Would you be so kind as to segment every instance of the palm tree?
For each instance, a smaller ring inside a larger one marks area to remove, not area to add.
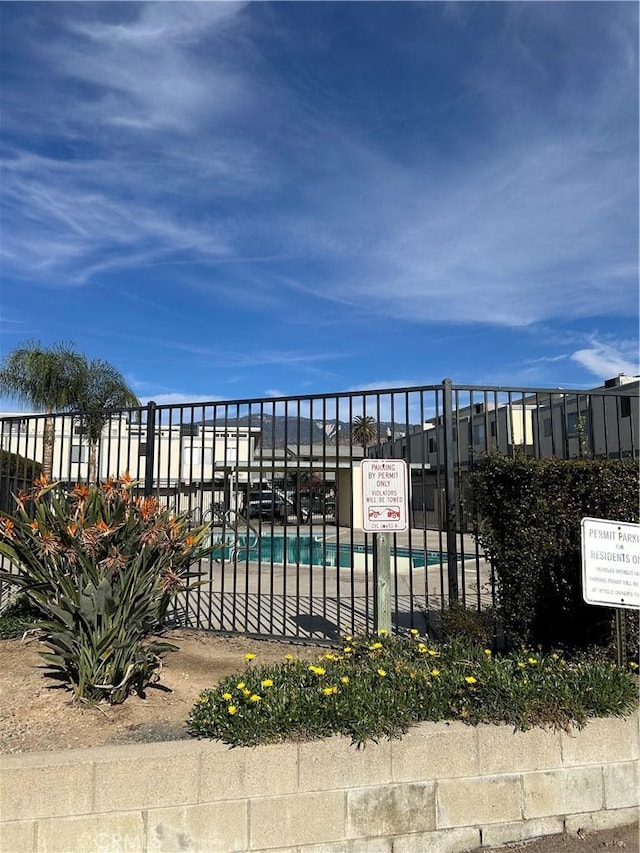
[[[0,366],[0,392],[38,411],[44,410],[46,415],[44,427],[43,448],[43,474],[51,479],[53,462],[54,423],[51,412],[72,409],[77,403],[86,365],[86,358],[76,351],[74,344],[56,343],[47,348],[37,341],[28,341],[18,347],[4,357]]]
[[[361,445],[366,454],[366,447],[377,438],[378,431],[375,419],[371,416],[362,415],[360,416],[355,416],[353,420],[351,433],[353,441]]]
[[[93,483],[96,478],[97,467],[96,462],[97,448],[102,432],[110,417],[112,410],[141,405],[138,398],[128,385],[120,372],[108,362],[96,358],[85,364],[77,401],[73,409],[78,412],[77,419],[82,435],[86,438],[90,448],[89,457],[88,482]]]

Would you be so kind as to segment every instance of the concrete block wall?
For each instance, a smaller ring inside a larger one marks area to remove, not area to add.
[[[638,820],[640,800],[638,713],[627,719],[592,720],[582,731],[552,732],[537,730],[521,733],[504,726],[469,727],[459,723],[425,723],[411,730],[404,738],[356,749],[345,738],[232,750],[217,742],[194,740],[42,753],[11,754],[0,757],[0,850],[4,853],[172,853],[183,850],[204,853],[433,853],[459,853],[484,845],[496,845],[559,832],[619,826]]]

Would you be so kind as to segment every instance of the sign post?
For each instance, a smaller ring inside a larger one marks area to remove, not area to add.
[[[375,581],[374,604],[374,627],[376,631],[391,632],[391,577],[390,564],[391,536],[393,532],[406,530],[408,526],[407,467],[405,460],[383,459],[364,459],[361,463],[362,497],[362,527],[364,531],[374,533],[374,571]]]
[[[616,608],[616,640],[618,665],[625,666],[626,646],[624,639],[624,609],[640,609],[640,525],[603,519],[583,518],[581,524],[582,576],[583,598],[589,604]]]

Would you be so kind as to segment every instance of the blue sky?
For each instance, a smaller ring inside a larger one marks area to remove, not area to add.
[[[526,2],[20,3],[2,2],[2,237],[1,352],[6,353],[24,339],[73,340],[87,355],[111,360],[142,398],[160,402],[246,398],[438,383],[447,375],[458,383],[590,388],[619,372],[638,373],[638,8],[636,3]]]

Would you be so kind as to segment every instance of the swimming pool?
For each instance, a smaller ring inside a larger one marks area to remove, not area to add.
[[[281,534],[262,535],[256,544],[255,537],[248,537],[244,534],[227,533],[224,538],[225,546],[215,553],[216,559],[233,560],[235,551],[239,561],[271,563],[282,565],[286,563],[308,566],[323,566],[347,568],[364,568],[373,565],[373,547],[359,544],[327,542],[321,536],[295,535],[286,536]],[[396,563],[399,567],[414,568],[440,564],[443,558],[439,551],[427,551],[397,547],[391,551],[392,564]],[[214,534],[213,543],[222,545],[222,534]]]

